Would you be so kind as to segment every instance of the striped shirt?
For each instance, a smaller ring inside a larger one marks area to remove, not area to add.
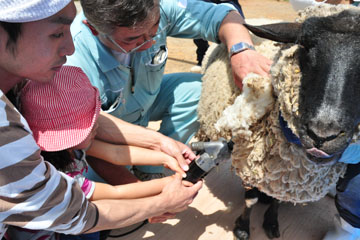
[[[32,136],[31,131],[26,121],[0,90],[0,240],[6,230],[6,225],[11,225],[29,229],[40,230],[46,230],[69,234],[78,234],[86,231],[92,228],[97,222],[98,213],[95,205],[87,201],[82,191],[74,179],[64,174],[57,171],[51,164],[44,162],[40,154],[40,150]]]

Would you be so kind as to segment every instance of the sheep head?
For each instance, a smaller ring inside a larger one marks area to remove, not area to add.
[[[300,23],[282,23],[257,26],[245,25],[249,30],[260,37],[283,43],[293,43],[299,45],[296,55],[301,73],[300,87],[298,99],[299,105],[298,113],[293,120],[301,144],[306,150],[309,159],[316,163],[331,164],[337,161],[356,133],[360,122],[360,29],[357,25],[360,21],[360,11],[346,10],[338,14],[325,17],[311,17]]]

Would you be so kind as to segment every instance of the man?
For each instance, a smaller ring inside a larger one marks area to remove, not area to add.
[[[150,121],[162,120],[159,132],[176,140],[186,143],[192,138],[198,128],[197,116],[196,112],[201,90],[201,75],[191,73],[163,74],[167,58],[166,37],[201,38],[215,42],[223,42],[231,52],[231,61],[235,83],[241,88],[243,78],[251,71],[265,76],[270,68],[271,61],[265,58],[253,50],[252,44],[249,33],[243,25],[243,18],[231,5],[221,4],[217,5],[195,0],[168,0],[159,2],[159,0],[117,0],[113,1],[95,0],[81,0],[83,11],[75,20],[71,28],[75,46],[75,54],[68,59],[66,64],[81,67],[91,80],[92,84],[100,90],[103,111],[111,114],[128,122],[143,126],[147,126]],[[145,167],[134,171],[137,176],[143,177],[143,172],[156,174],[162,172],[162,167]]]
[[[169,212],[175,212],[184,210],[201,187],[201,182],[191,187],[186,187],[182,184],[180,175],[164,188],[162,193],[156,196],[142,199],[120,200],[105,200],[90,202],[86,200],[81,190],[73,179],[57,172],[53,166],[43,161],[40,155],[40,151],[33,138],[32,134],[26,121],[8,99],[5,94],[26,79],[42,82],[50,81],[66,61],[66,56],[73,53],[74,47],[70,32],[70,26],[76,14],[76,10],[72,0],[2,0],[0,4],[0,160],[0,240],[4,234],[8,225],[30,229],[54,231],[69,234],[77,234],[121,227],[133,224],[153,216],[159,216]],[[155,135],[148,130],[124,124],[124,132],[118,131],[121,124],[118,120],[103,114],[99,124],[105,123],[108,125],[100,127],[105,130],[98,137],[104,140],[123,143],[127,142],[169,152],[174,151],[172,156],[178,157],[178,151],[183,151],[185,147],[164,136]],[[154,136],[152,142],[133,138],[131,134],[143,134],[143,136]],[[159,142],[178,146],[174,149],[166,147],[155,146]],[[106,137],[106,131],[111,131],[112,135]]]

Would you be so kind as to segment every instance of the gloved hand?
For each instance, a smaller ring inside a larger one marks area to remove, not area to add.
[[[359,141],[355,143],[352,143],[346,148],[341,157],[339,160],[339,162],[341,162],[349,164],[356,164],[360,162],[360,143]]]

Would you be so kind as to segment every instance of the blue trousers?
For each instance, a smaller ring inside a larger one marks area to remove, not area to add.
[[[60,240],[99,240],[100,238],[100,232],[97,232],[93,233],[77,235],[67,235],[61,234],[60,236]]]
[[[348,164],[347,170],[344,178],[340,179],[337,185],[337,195],[335,201],[336,206],[340,216],[347,222],[356,228],[360,228],[360,163],[358,164]]]

